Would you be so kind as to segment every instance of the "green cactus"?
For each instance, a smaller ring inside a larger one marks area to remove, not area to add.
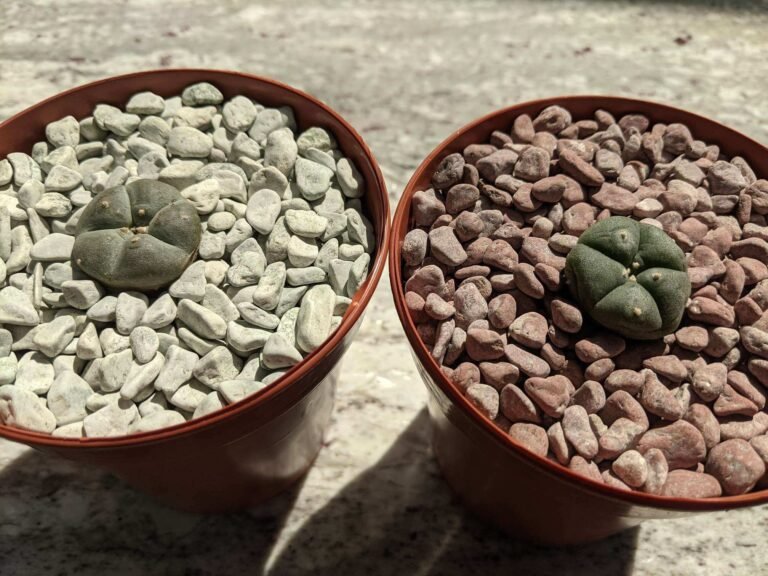
[[[103,284],[116,289],[150,291],[166,286],[175,280],[193,260],[201,238],[201,222],[194,206],[180,195],[173,186],[153,180],[143,179],[103,191],[88,204],[79,219],[72,256],[73,261],[83,272]]]
[[[675,331],[680,324],[691,289],[685,257],[682,251],[666,233],[656,227],[638,222],[626,217],[614,216],[597,223],[584,232],[566,259],[565,275],[572,294],[582,307],[597,323],[626,337],[639,340],[657,339]]]

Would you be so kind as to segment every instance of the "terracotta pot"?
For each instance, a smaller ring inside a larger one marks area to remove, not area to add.
[[[569,109],[575,119],[591,118],[596,109],[605,109],[617,117],[632,112],[645,114],[653,122],[681,122],[689,126],[695,137],[719,145],[726,155],[742,155],[760,177],[768,176],[768,150],[753,140],[719,123],[679,109],[646,101],[600,96],[573,96],[552,98],[520,104],[490,114],[458,130],[439,145],[418,168],[405,189],[395,214],[390,249],[390,277],[395,304],[419,370],[429,392],[428,405],[433,428],[433,445],[437,460],[448,482],[472,510],[517,537],[548,544],[564,545],[597,540],[636,525],[646,519],[679,517],[701,512],[734,509],[768,502],[768,490],[737,496],[706,499],[671,498],[618,490],[578,475],[513,443],[507,435],[487,420],[443,374],[420,339],[405,304],[401,268],[401,244],[409,229],[411,200],[416,191],[429,188],[431,175],[441,159],[450,153],[461,152],[468,144],[486,142],[494,130],[509,131],[514,117],[525,112],[533,117],[546,106],[558,104]]]
[[[320,449],[324,432],[330,422],[338,364],[354,337],[385,266],[387,251],[381,248],[373,255],[369,277],[356,295],[337,332],[274,385],[241,402],[229,406],[206,417],[159,431],[111,439],[61,439],[0,425],[0,436],[77,461],[100,466],[171,506],[192,511],[223,511],[254,505],[287,488],[309,469]],[[69,114],[79,118],[89,115],[98,102],[123,106],[132,94],[147,89],[164,96],[178,95],[186,85],[205,80],[215,84],[227,98],[242,93],[265,105],[293,107],[299,127],[320,126],[332,131],[344,153],[354,161],[366,180],[365,206],[375,228],[377,247],[387,247],[389,232],[389,205],[384,180],[371,151],[353,128],[333,110],[311,96],[273,80],[241,73],[199,69],[145,71],[101,80],[58,94],[20,113],[0,124],[0,158],[13,151],[29,151],[34,143],[44,138],[44,125]]]

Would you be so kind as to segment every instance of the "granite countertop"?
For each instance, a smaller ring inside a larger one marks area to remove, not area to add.
[[[0,4],[0,119],[52,94],[98,78],[147,68],[195,66],[235,69],[271,76],[311,92],[343,114],[369,142],[386,176],[393,208],[407,179],[423,157],[452,130],[493,109],[519,101],[566,93],[599,93],[628,95],[668,102],[722,121],[763,142],[768,142],[765,59],[768,48],[768,4],[765,0],[664,2],[493,0],[356,1],[336,0],[276,2],[169,0],[164,2],[73,0],[67,2],[6,0]],[[539,548],[515,541],[467,514],[442,479],[430,453],[424,389],[414,367],[384,277],[343,367],[333,424],[317,464],[299,487],[259,508],[234,515],[203,517],[165,509],[111,477],[0,439],[0,575],[275,574],[279,575],[490,574],[691,575],[756,575],[768,572],[768,553],[762,549],[768,524],[768,506],[671,521],[654,521],[594,545],[565,550]]]

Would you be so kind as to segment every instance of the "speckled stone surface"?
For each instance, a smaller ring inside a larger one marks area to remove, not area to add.
[[[768,50],[768,2],[664,2],[479,0],[371,1],[337,0],[277,2],[175,0],[127,2],[3,0],[0,4],[0,119],[60,90],[114,74],[156,67],[199,66],[235,69],[271,76],[309,91],[334,107],[359,129],[376,154],[389,184],[392,206],[418,162],[452,130],[493,109],[519,101],[565,93],[610,93],[662,100],[715,118],[768,143],[768,109],[765,55]],[[415,370],[384,279],[344,365],[333,424],[319,461],[300,487],[258,509],[234,515],[206,517],[178,513],[159,506],[109,476],[0,440],[0,575],[88,575],[380,575],[551,574],[574,575],[766,575],[768,506],[673,521],[656,521],[589,547],[555,551],[515,542],[467,514],[444,483],[430,454],[424,389]]]

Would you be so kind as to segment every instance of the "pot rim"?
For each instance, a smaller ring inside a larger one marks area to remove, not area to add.
[[[606,95],[589,94],[557,96],[522,102],[490,112],[454,131],[432,150],[416,169],[403,191],[395,212],[390,239],[390,260],[389,273],[395,307],[406,335],[416,356],[433,381],[458,409],[465,413],[477,431],[509,452],[514,457],[523,458],[543,472],[575,485],[591,495],[647,507],[696,512],[715,511],[752,506],[768,502],[768,488],[741,495],[710,498],[684,498],[655,495],[632,490],[626,491],[600,483],[573,472],[566,467],[531,452],[516,443],[482,414],[444,374],[419,337],[414,323],[406,306],[401,265],[401,247],[403,238],[408,231],[411,201],[418,184],[431,164],[437,159],[443,157],[456,141],[468,133],[499,117],[509,117],[509,124],[525,108],[541,109],[556,104],[566,107],[574,103],[595,102],[595,107],[609,110],[615,105],[635,106],[638,113],[661,111],[699,120],[730,132],[741,141],[744,147],[756,149],[761,155],[768,156],[766,147],[740,132],[711,119],[679,108],[648,100]]]
[[[287,91],[321,109],[323,113],[349,133],[371,166],[376,181],[365,183],[380,200],[384,224],[377,250],[365,282],[358,290],[336,331],[304,359],[273,384],[240,401],[226,406],[206,416],[160,430],[109,438],[61,438],[0,424],[0,437],[34,446],[82,450],[100,450],[124,447],[138,447],[181,438],[222,423],[226,420],[263,405],[283,395],[318,368],[322,360],[341,344],[345,337],[356,325],[373,296],[386,264],[391,226],[391,214],[385,181],[374,155],[359,133],[338,113],[328,105],[305,92],[282,82],[266,77],[232,70],[199,68],[171,68],[167,69],[151,69],[99,79],[55,94],[17,113],[0,123],[0,133],[9,124],[63,97],[100,88],[108,89],[109,85],[118,81],[135,81],[139,91],[142,78],[158,76],[195,74],[198,78],[189,82],[216,82],[215,77],[237,77],[248,83],[259,83],[281,91]]]

